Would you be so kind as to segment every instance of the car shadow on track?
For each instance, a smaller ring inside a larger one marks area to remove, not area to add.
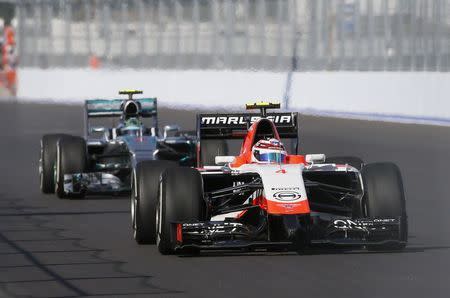
[[[72,198],[68,198],[69,201],[87,201],[106,200],[125,200],[130,199],[130,196],[129,195],[119,194],[112,194],[110,195],[88,195],[82,198],[75,198],[77,197]]]
[[[265,256],[266,257],[275,257],[292,256],[296,255],[301,256],[310,256],[333,255],[360,255],[383,254],[398,254],[421,253],[432,250],[450,250],[450,246],[415,246],[407,247],[402,250],[369,251],[364,249],[354,250],[332,249],[316,249],[302,252],[288,251],[279,252],[257,251],[247,252],[249,251],[204,251],[194,254],[181,254],[177,257],[184,258],[197,258],[220,257],[234,257],[238,256],[257,257]]]
[[[1,218],[2,217],[21,216],[59,216],[78,215],[91,215],[112,214],[124,214],[129,213],[128,209],[127,211],[117,210],[119,211],[93,211],[71,212],[30,212],[8,213],[0,213]]]

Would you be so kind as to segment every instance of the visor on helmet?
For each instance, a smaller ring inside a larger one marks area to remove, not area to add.
[[[260,150],[256,150],[255,149],[254,154],[255,159],[261,162],[274,163],[281,163],[285,162],[286,158],[286,154],[285,154],[282,152],[260,152]]]

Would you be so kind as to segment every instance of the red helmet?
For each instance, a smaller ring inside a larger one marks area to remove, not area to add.
[[[268,140],[260,140],[253,146],[252,151],[252,162],[263,163],[284,163],[286,159],[287,154],[285,150],[284,145],[278,140],[273,138]]]

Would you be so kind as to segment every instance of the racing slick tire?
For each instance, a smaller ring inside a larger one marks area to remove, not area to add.
[[[87,157],[87,148],[85,140],[81,137],[69,136],[67,137],[63,137],[58,140],[56,148],[56,171],[55,192],[59,198],[82,198],[85,194],[73,195],[67,195],[64,191],[64,174],[81,173],[86,172],[88,160]]]
[[[215,164],[215,157],[218,156],[224,156],[228,155],[228,145],[226,141],[224,140],[206,140],[201,142],[201,157],[202,165],[205,166],[214,166]]]
[[[361,158],[353,156],[338,156],[334,157],[327,157],[325,163],[343,164],[347,164],[361,171],[364,165],[364,161]]]
[[[56,148],[58,140],[63,137],[67,137],[69,135],[61,134],[48,134],[43,136],[40,142],[41,149],[40,152],[40,188],[43,194],[51,194],[55,192],[55,174],[54,168],[56,160]]]
[[[156,221],[155,217],[156,213],[156,207],[158,199],[158,188],[161,174],[167,169],[178,166],[176,162],[154,160],[152,161],[144,161],[137,164],[135,171],[133,170],[131,200],[131,219],[134,239],[139,244],[156,244]]]
[[[401,174],[398,166],[392,163],[374,163],[365,165],[362,170],[362,175],[365,189],[364,200],[367,216],[373,218],[379,217],[389,218],[396,217],[400,218],[400,233],[399,238],[400,242],[396,242],[380,245],[375,245],[367,246],[368,250],[400,250],[405,247],[408,237],[408,230],[405,198]]]
[[[172,168],[166,170],[162,175],[159,190],[159,196],[156,219],[157,225],[157,246],[160,253],[165,255],[173,253],[175,244],[175,232],[173,223],[178,222],[195,222],[204,219],[205,209],[205,202],[203,199],[203,184],[201,175],[196,169],[190,168]],[[196,252],[192,250],[191,253]]]

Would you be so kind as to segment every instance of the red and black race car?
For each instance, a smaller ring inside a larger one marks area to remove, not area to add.
[[[250,113],[232,114],[202,114],[197,116],[197,131],[199,143],[208,140],[244,139],[239,156],[219,156],[215,158],[217,166],[202,166],[202,145],[198,146],[198,168],[181,168],[168,163],[147,162],[138,166],[134,176],[132,203],[132,221],[135,239],[140,243],[156,243],[161,254],[186,251],[235,249],[240,250],[256,249],[305,251],[318,247],[367,248],[373,250],[402,250],[407,242],[407,219],[401,174],[397,166],[391,163],[364,164],[360,159],[353,157],[342,157],[326,158],[324,154],[288,154],[282,141],[293,138],[295,152],[298,146],[298,113],[267,113],[268,108],[279,108],[279,104],[259,103],[247,105],[247,109],[261,109],[261,114]]]

